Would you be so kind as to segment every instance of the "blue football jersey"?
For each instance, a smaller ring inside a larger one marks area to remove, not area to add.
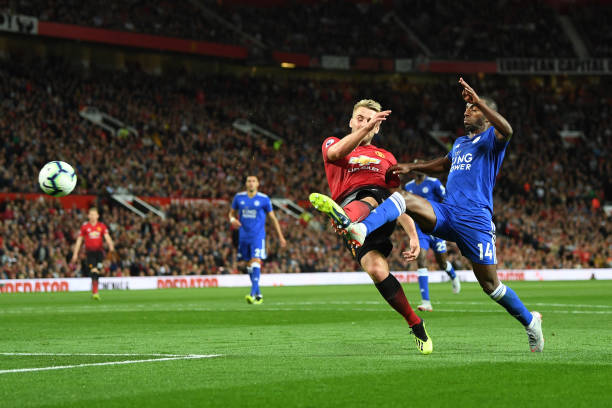
[[[246,239],[265,238],[265,227],[266,215],[273,210],[272,204],[270,198],[265,194],[258,192],[253,197],[249,197],[246,191],[235,194],[232,204],[232,209],[236,210],[242,225],[239,231],[239,237],[241,240]]]
[[[405,184],[404,189],[408,192],[418,195],[430,201],[442,202],[444,200],[446,193],[445,188],[440,181],[436,178],[430,177],[426,177],[422,182],[418,184],[413,180]]]
[[[492,216],[493,212],[493,189],[499,169],[504,158],[508,142],[501,142],[496,140],[494,127],[489,127],[488,129],[472,138],[465,136],[460,137],[455,141],[452,149],[447,156],[452,163],[446,184],[447,194],[445,201],[446,204],[470,210],[487,209]]]

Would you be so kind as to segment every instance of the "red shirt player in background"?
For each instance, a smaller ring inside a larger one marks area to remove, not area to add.
[[[89,221],[85,223],[81,226],[80,233],[75,244],[74,250],[71,262],[72,264],[76,263],[81,245],[83,241],[85,242],[86,262],[85,274],[92,278],[92,297],[96,300],[100,300],[98,289],[98,280],[102,270],[102,262],[104,258],[103,247],[103,238],[106,241],[110,251],[114,252],[114,244],[104,223],[98,221],[99,215],[97,208],[93,207],[89,209],[88,216]]]
[[[409,236],[410,240],[410,247],[406,255],[415,259],[419,252],[419,241],[414,222],[401,208],[403,197],[397,192],[392,195],[389,189],[399,187],[400,183],[399,178],[386,179],[387,170],[398,162],[390,152],[370,144],[372,139],[379,131],[381,122],[387,118],[391,111],[382,111],[379,103],[368,98],[355,103],[349,125],[353,132],[340,139],[331,136],[323,141],[322,151],[327,178],[332,198],[316,193],[311,194],[309,198],[314,207],[330,216],[334,222],[344,228],[351,222],[363,219],[387,197],[395,198],[400,215],[397,219]],[[412,330],[418,348],[421,353],[428,354],[432,352],[432,342],[425,330],[422,319],[413,311],[398,280],[390,272],[386,257],[390,254],[393,247],[390,237],[395,228],[395,222],[389,222],[368,236],[363,245],[356,249],[352,247],[352,254],[371,278],[379,292],[392,307],[405,318]]]

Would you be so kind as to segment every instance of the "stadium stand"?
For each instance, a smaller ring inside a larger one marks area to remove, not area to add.
[[[444,154],[444,149],[428,136],[428,129],[446,129],[461,135],[462,104],[458,97],[454,77],[442,76],[416,84],[402,78],[383,84],[367,81],[341,81],[295,78],[172,75],[152,77],[133,67],[125,72],[78,68],[63,60],[51,58],[31,61],[12,58],[0,67],[6,115],[0,126],[2,172],[0,184],[1,192],[37,192],[36,173],[49,156],[58,156],[77,165],[80,181],[77,193],[101,195],[120,186],[142,196],[199,197],[229,199],[243,187],[243,176],[254,171],[262,180],[261,190],[273,196],[304,200],[306,191],[326,191],[319,143],[325,136],[346,134],[346,122],[353,102],[360,97],[374,96],[393,109],[393,119],[387,123],[377,143],[396,153],[400,161]],[[612,124],[609,115],[602,114],[602,106],[609,111],[610,81],[578,77],[546,80],[516,77],[485,77],[477,81],[480,92],[494,97],[515,127],[515,135],[496,188],[496,212],[500,242],[498,255],[503,267],[521,268],[606,266],[610,264],[611,223],[600,204],[611,200],[610,179],[601,176],[612,172],[610,160]],[[107,265],[112,274],[214,273],[235,270],[235,252],[229,244],[225,219],[227,208],[204,211],[172,208],[169,219],[161,224],[165,235],[136,239],[142,223],[135,215],[122,209],[104,210],[105,223],[136,226],[130,230],[112,229],[123,265]],[[69,275],[75,272],[66,269],[65,257],[82,217],[66,221],[67,214],[49,209],[54,225],[67,225],[37,245],[35,225],[41,225],[39,211],[46,203],[10,202],[2,214],[2,267],[6,276]],[[333,234],[321,234],[308,228],[289,228],[288,242],[299,242],[302,250],[276,251],[273,236],[269,245],[272,256],[266,271],[316,271],[357,270],[357,265],[343,252]],[[79,107],[93,105],[135,127],[139,136],[115,137],[78,116]],[[285,142],[278,151],[263,139],[245,135],[230,127],[233,120],[244,117],[283,136]],[[580,129],[586,136],[567,148],[557,133],[563,128]],[[185,253],[168,264],[159,254],[165,251],[156,239]],[[53,251],[54,262],[40,261],[40,247],[59,241],[63,244]],[[193,238],[186,241],[181,232],[196,219],[201,219]],[[396,252],[390,263],[397,269],[405,268]],[[19,257],[29,260],[25,263],[10,261]],[[286,225],[297,221],[281,216]],[[210,239],[211,233],[222,235],[221,239]],[[455,263],[466,262],[455,255]]]
[[[77,1],[29,0],[9,3],[2,8],[15,13],[35,16],[42,20],[117,30],[227,43],[252,47],[255,42],[268,49],[317,55],[328,54],[373,57],[427,57],[445,59],[492,60],[503,57],[576,57],[572,44],[557,19],[558,12],[546,3],[521,0],[494,2],[483,0],[461,3],[451,1],[365,2],[347,0],[337,1],[279,1],[272,7],[261,6],[258,1],[244,2],[191,1],[150,3],[139,0],[82,3]],[[580,24],[592,17],[600,18],[605,23],[605,14],[610,12],[610,7],[602,7],[603,13],[597,14],[595,9],[580,6],[576,25],[597,27],[601,25]],[[596,41],[603,33],[587,32]]]
[[[109,2],[93,1],[84,3],[77,0],[26,0],[17,2],[7,1],[3,8],[1,3],[0,8],[16,14],[30,15],[46,21],[123,31],[209,41],[239,43],[245,40],[233,35],[233,31],[224,28],[211,19],[205,19],[199,8],[190,1],[175,1],[150,2],[139,0],[113,1]]]
[[[299,75],[194,73],[177,70],[153,77],[129,61],[121,70],[103,69],[95,64],[86,69],[70,60],[50,56],[33,58],[19,54],[3,55],[0,74],[3,113],[0,119],[0,192],[38,192],[37,171],[52,156],[75,164],[79,177],[78,194],[106,195],[124,189],[139,196],[192,197],[228,200],[242,188],[245,174],[258,174],[263,193],[302,202],[309,191],[327,191],[320,154],[320,142],[329,135],[344,136],[353,102],[371,96],[394,111],[375,142],[393,152],[400,162],[443,155],[446,148],[429,136],[432,130],[460,136],[463,109],[454,75],[387,76],[382,82],[374,77]],[[264,48],[319,56],[323,54],[468,60],[520,57],[549,58],[575,57],[578,49],[570,36],[577,35],[591,57],[610,57],[610,33],[600,30],[612,9],[606,2],[578,2],[561,6],[556,1],[446,2],[274,1],[275,7],[261,7],[266,1],[195,1],[149,3],[138,0],[81,3],[70,0],[0,1],[0,11],[36,16],[42,21],[243,45],[263,44]],[[499,266],[509,268],[560,268],[612,266],[611,218],[604,205],[612,201],[612,163],[611,82],[608,76],[477,76],[468,79],[482,95],[492,95],[516,131],[495,190]],[[103,198],[103,221],[113,224],[121,264],[107,262],[109,274],[235,273],[235,254],[225,220],[227,207],[168,207],[168,220],[144,220]],[[64,260],[83,216],[79,210],[65,210],[45,201],[7,201],[0,203],[2,276],[72,276]],[[281,213],[281,223],[301,227],[288,229],[288,241],[301,243],[281,251],[271,236],[267,271],[334,271],[359,269],[332,234],[322,234]],[[79,116],[84,107],[93,107],[132,126],[135,132],[114,135]],[[244,118],[282,137],[280,145],[233,128],[232,122]],[[392,269],[405,269],[396,251],[391,260]],[[466,263],[451,245],[451,258],[460,267]],[[562,17],[577,30],[573,35],[561,22]],[[164,259],[169,247],[182,254]],[[164,232],[160,236],[136,233],[141,230]],[[327,223],[318,213],[311,225]],[[187,242],[181,232],[194,230]],[[50,217],[46,226],[37,212]]]

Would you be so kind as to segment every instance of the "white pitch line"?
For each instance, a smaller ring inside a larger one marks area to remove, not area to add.
[[[166,354],[150,353],[152,354],[144,353],[37,353],[1,352],[0,355],[11,356],[147,356],[170,357],[183,357],[188,356],[183,354]]]
[[[54,370],[94,366],[118,365],[133,364],[152,362],[167,361],[185,359],[195,359],[212,358],[222,356],[221,354],[212,354],[210,355],[189,355],[177,357],[172,357],[153,359],[133,360],[109,362],[93,363],[89,363],[74,365],[57,366],[30,368],[0,370],[0,374],[23,372],[30,372]]]

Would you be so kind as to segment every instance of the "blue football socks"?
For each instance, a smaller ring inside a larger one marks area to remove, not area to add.
[[[531,313],[524,305],[517,295],[513,290],[502,283],[490,294],[491,298],[501,305],[514,317],[525,326],[529,325],[531,322],[533,317]]]
[[[399,192],[395,192],[375,209],[370,214],[362,223],[366,226],[368,235],[375,230],[386,223],[397,219],[400,215],[406,211],[406,207],[404,198]]]
[[[430,300],[428,287],[428,272],[427,268],[420,268],[417,270],[418,276],[418,281],[422,299],[423,300],[429,301]]]
[[[259,281],[261,272],[261,264],[258,262],[254,262],[246,269],[248,270],[252,285],[250,295],[253,296],[260,295]]]
[[[448,260],[447,262],[445,271],[450,278],[450,279],[454,279],[456,276],[456,274],[453,266]]]

